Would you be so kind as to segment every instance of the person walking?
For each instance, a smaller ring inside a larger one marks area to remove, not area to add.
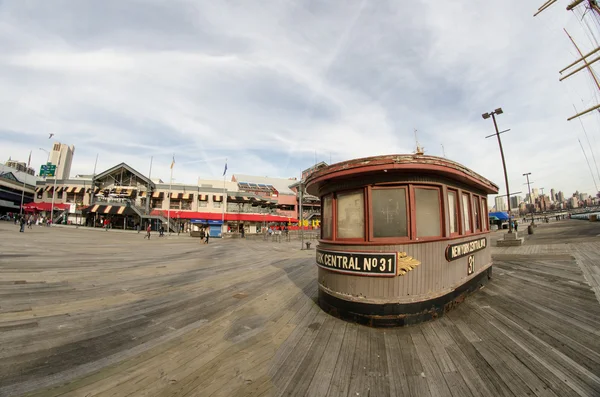
[[[146,229],[147,234],[144,236],[144,240],[146,238],[150,239],[151,235],[151,226],[149,223]]]
[[[25,223],[26,223],[25,219],[22,215],[19,221],[20,223],[20,232],[24,232],[25,227]]]
[[[518,230],[518,221],[515,219],[514,224],[514,228],[516,233]]]
[[[205,239],[204,243],[207,244],[209,243],[210,232],[209,228],[206,228],[205,235]]]

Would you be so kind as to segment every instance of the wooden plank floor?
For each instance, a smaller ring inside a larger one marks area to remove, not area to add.
[[[37,227],[19,234],[15,225],[0,222],[0,396],[355,396],[600,396],[600,242],[600,225],[573,220],[539,226],[523,247],[494,248],[494,280],[440,320],[401,329],[375,329],[348,323],[324,314],[315,303],[317,292],[314,251],[299,250],[299,242],[284,243],[214,239],[206,246],[189,237],[143,238],[142,234]]]

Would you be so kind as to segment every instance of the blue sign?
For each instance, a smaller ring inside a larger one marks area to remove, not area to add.
[[[192,219],[189,221],[193,224],[199,224],[218,225],[222,225],[223,223],[223,222],[219,220],[215,220],[197,219]]]

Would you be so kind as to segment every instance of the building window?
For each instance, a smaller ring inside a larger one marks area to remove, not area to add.
[[[221,208],[222,206],[222,202],[213,202],[213,208]]]
[[[467,194],[463,194],[462,197],[462,201],[463,205],[462,209],[463,215],[463,229],[465,234],[470,233],[471,229],[470,222],[471,222],[470,218],[470,214],[469,195]]]
[[[66,201],[72,203],[82,203],[84,198],[84,194],[80,193],[81,194],[73,193],[66,193],[67,197]]]
[[[475,231],[481,231],[481,223],[480,214],[479,201],[479,197],[475,196],[473,196],[472,205],[473,203],[473,216],[475,224]]]
[[[408,237],[407,199],[406,188],[392,188],[388,189],[374,189],[371,191],[373,224],[373,238],[400,237]]]
[[[330,195],[323,198],[322,205],[322,232],[321,239],[332,239],[333,237],[332,230],[333,232],[333,203],[332,196]]]
[[[364,195],[363,191],[354,191],[352,192],[338,193],[336,202],[337,206],[336,216],[337,222],[337,237],[341,239],[364,238]]]
[[[206,207],[208,206],[208,202],[206,201],[199,201],[199,207]],[[216,204],[221,204],[219,203],[213,203]],[[220,205],[219,206],[220,208]]]
[[[181,200],[175,199],[171,199],[169,205],[171,210],[172,209],[180,209],[181,207]]]
[[[457,191],[448,190],[448,199],[449,213],[449,217],[450,235],[454,235],[459,233],[459,216],[457,195]]]
[[[488,215],[487,200],[484,198],[481,199],[482,206],[481,204],[482,230],[488,230],[489,221],[488,220],[487,213]]]
[[[152,208],[157,209],[158,207],[158,209],[162,208],[163,199],[155,199],[151,201],[151,204]]]
[[[416,220],[416,237],[434,237],[441,236],[441,217],[440,196],[439,189],[435,188],[415,188],[414,192],[415,198]]]

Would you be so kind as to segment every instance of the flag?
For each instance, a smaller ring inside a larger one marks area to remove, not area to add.
[[[30,151],[29,157],[27,165],[28,169],[30,167],[31,159],[31,157],[32,151]]]
[[[173,169],[173,168],[175,164],[175,162],[174,155],[172,161],[170,168]]]
[[[227,171],[227,161],[224,168],[223,176],[225,176]]]

